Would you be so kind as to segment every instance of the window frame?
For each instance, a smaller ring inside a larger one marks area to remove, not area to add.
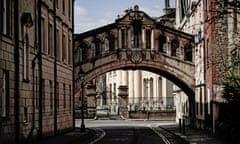
[[[162,35],[159,35],[158,38],[158,52],[165,53],[167,53],[167,50],[166,45],[167,41],[166,36]]]
[[[30,58],[29,53],[30,53],[29,40],[28,34],[25,34],[24,38],[23,47],[23,81],[25,82],[29,82],[29,56]]]
[[[63,32],[62,37],[62,62],[67,63],[67,49],[66,51],[67,47],[67,39],[66,41],[67,37],[65,32]]]
[[[2,104],[1,117],[4,118],[8,118],[9,116],[9,71],[7,70],[3,70],[3,74],[2,85],[3,83],[2,90]]]
[[[2,34],[10,36],[11,32],[11,13],[10,15],[11,11],[11,0],[2,0],[0,3],[0,31]]]
[[[48,55],[53,56],[54,56],[54,48],[53,41],[54,43],[53,36],[54,38],[53,33],[54,33],[53,30],[53,24],[49,22],[49,25],[48,30],[49,28],[48,33],[48,50],[47,51]]]
[[[151,40],[152,30],[148,29],[146,31],[146,49],[151,49]]]
[[[121,44],[123,49],[126,49],[128,46],[128,39],[127,41],[128,37],[128,30],[126,29],[121,29]]]
[[[43,53],[47,53],[46,42],[46,33],[45,30],[46,32],[45,27],[46,29],[45,20],[46,22],[45,16],[42,16],[41,19],[41,50]]]
[[[69,38],[68,41],[68,54],[67,58],[68,60],[68,64],[71,65],[72,63],[72,39]]]
[[[65,112],[66,106],[66,86],[64,82],[63,85],[63,108]]]

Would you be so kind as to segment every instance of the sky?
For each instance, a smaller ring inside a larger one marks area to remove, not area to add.
[[[74,33],[81,33],[109,24],[114,23],[117,18],[118,15],[122,15],[126,9],[132,7],[132,9],[135,5],[139,5],[139,10],[146,12],[149,16],[154,17],[158,17],[162,15],[162,11],[165,5],[165,3],[164,5],[165,0],[75,0],[74,9]],[[170,0],[170,7],[175,7],[175,0]]]

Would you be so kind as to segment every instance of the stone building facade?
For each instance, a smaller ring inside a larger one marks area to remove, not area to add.
[[[195,125],[202,128],[204,127],[205,119],[205,105],[207,98],[206,100],[205,93],[205,69],[204,65],[205,51],[204,47],[205,45],[203,38],[204,38],[204,13],[203,9],[204,5],[203,0],[188,0],[184,1],[178,0],[176,2],[176,23],[175,28],[190,34],[194,35],[195,39],[195,45],[194,43],[195,51],[195,109],[193,112],[195,116]],[[184,119],[184,117],[188,116],[189,111],[188,110],[189,105],[188,98],[178,87],[174,87],[175,95],[176,93],[177,105],[177,115],[176,119]]]
[[[73,128],[73,108],[72,66],[72,48],[73,18],[73,0],[21,0],[17,1],[11,0],[2,0],[0,3],[0,25],[1,29],[0,34],[0,102],[0,110],[1,114],[0,123],[0,143],[12,142],[13,143],[22,143],[37,137],[41,138],[44,135],[53,135],[66,130]]]
[[[208,102],[206,109],[207,116],[206,119],[208,124],[208,128],[212,130],[215,134],[216,130],[216,122],[219,121],[219,117],[220,113],[219,108],[219,104],[227,102],[222,96],[222,77],[219,77],[219,67],[217,58],[220,56],[228,60],[227,65],[229,65],[230,72],[239,71],[237,62],[239,58],[239,38],[240,40],[239,32],[240,28],[239,23],[240,14],[239,16],[239,6],[236,5],[235,7],[227,4],[233,2],[240,2],[238,1],[231,1],[225,2],[214,0],[210,0],[208,1],[204,1],[204,14],[205,20],[204,31],[205,39],[204,37],[205,47],[205,59],[206,71],[205,75],[206,79],[206,92],[205,92]],[[223,6],[226,13],[224,15],[220,15],[219,5]],[[220,52],[223,50],[224,48],[224,52]]]
[[[117,114],[119,105],[119,92],[118,88],[121,86],[128,86],[128,111],[134,111],[132,112],[141,111],[151,111],[151,112],[170,109],[175,111],[174,98],[172,95],[172,91],[173,85],[170,81],[163,77],[159,75],[154,73],[141,70],[137,70],[133,71],[129,70],[127,71],[122,70],[114,71],[106,73],[106,80],[107,96],[107,100],[106,105],[109,105],[112,112]]]
[[[232,9],[226,6],[226,9],[228,9],[228,14],[221,18],[218,14],[218,5],[222,2],[215,0],[188,0],[184,1],[178,0],[176,2],[176,29],[186,32],[195,36],[195,105],[195,109],[194,113],[195,125],[198,128],[206,129],[212,131],[214,134],[216,130],[216,123],[219,117],[219,103],[223,103],[225,101],[222,97],[222,91],[221,78],[219,77],[217,60],[219,48],[222,47],[226,53],[223,55],[228,55],[230,60],[235,57],[235,59],[239,50],[237,46],[238,44],[239,35],[236,33],[239,31],[239,27],[237,19],[239,19],[239,15],[237,12],[238,9]],[[178,99],[177,110],[177,119],[182,118],[188,114],[188,98],[179,88],[175,87],[174,89],[176,93]]]

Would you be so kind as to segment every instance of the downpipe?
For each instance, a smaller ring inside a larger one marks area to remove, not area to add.
[[[35,128],[35,63],[36,65],[35,61],[37,60],[39,53],[37,53],[37,54],[32,61],[32,82],[33,80],[32,89],[32,109],[33,107],[32,112],[32,126],[31,131],[30,131],[26,140],[24,143],[26,144],[29,143],[30,140],[32,136],[34,130],[38,130]]]

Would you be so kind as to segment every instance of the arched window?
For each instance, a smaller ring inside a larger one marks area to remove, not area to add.
[[[114,83],[113,88],[113,97],[115,103],[116,100],[116,83]]]
[[[127,29],[121,29],[121,42],[122,48],[127,48],[128,46],[128,39],[127,41],[128,37],[128,33]]]
[[[114,35],[110,34],[108,37],[109,43],[109,51],[114,51],[115,47],[115,40]]]
[[[146,31],[146,48],[149,49],[151,48],[151,31],[152,30],[148,29]]]
[[[109,91],[110,89],[109,94],[110,92],[109,97],[109,101],[111,104],[112,100],[112,84],[110,84],[109,88],[110,86]]]
[[[172,39],[171,48],[171,56],[173,56],[178,57],[179,55],[179,41],[175,39],[173,41]]]
[[[107,38],[106,37],[104,41],[105,51],[108,52],[110,48],[108,47],[110,47],[109,44],[109,39]]]
[[[141,44],[141,35],[142,29],[141,31],[142,27],[141,21],[136,20],[132,22],[132,39],[133,43],[132,44],[133,48],[140,48]]]
[[[158,97],[162,97],[162,77],[159,77],[158,80]]]
[[[78,49],[78,62],[82,62],[83,61],[82,54],[82,48],[80,46]]]
[[[148,96],[148,80],[149,79],[145,78],[143,80],[144,87],[143,92],[145,98],[149,97]]]
[[[83,43],[82,43],[79,48],[79,62],[82,62],[87,61],[88,49],[88,48],[87,44]]]
[[[153,98],[153,90],[154,92],[153,83],[153,78],[151,76],[150,81],[150,97]]]
[[[92,53],[92,57],[96,57],[96,47],[95,43],[92,43],[91,46]]]
[[[158,51],[164,53],[168,52],[167,51],[166,44],[166,37],[164,35],[160,35],[158,38]]]
[[[87,61],[88,49],[87,45],[85,43],[82,48],[82,57],[83,61]]]
[[[186,44],[188,45],[184,46],[184,59],[187,61],[192,61],[192,48],[191,44]]]
[[[29,80],[29,39],[27,33],[24,38],[23,49],[23,78],[25,81]]]
[[[101,55],[101,41],[99,39],[95,39],[92,44],[92,47],[93,57],[97,57]]]

